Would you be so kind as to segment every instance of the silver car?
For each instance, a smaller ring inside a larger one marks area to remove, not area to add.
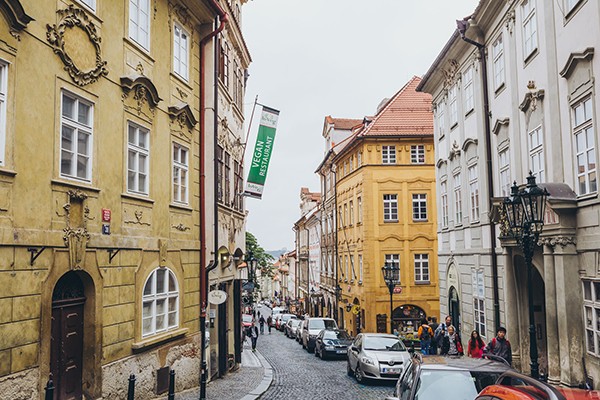
[[[295,339],[296,335],[296,331],[299,324],[300,324],[301,320],[294,318],[288,320],[284,327],[284,332],[287,337]]]
[[[400,339],[394,335],[378,333],[362,333],[357,336],[352,344],[348,348],[347,369],[348,375],[353,376],[360,383],[367,379],[388,380],[397,380],[410,361],[410,354]]]

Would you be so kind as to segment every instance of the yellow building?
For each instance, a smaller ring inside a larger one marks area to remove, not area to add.
[[[200,365],[200,289],[207,283],[200,273],[201,261],[226,261],[216,257],[211,227],[215,226],[213,179],[202,181],[213,173],[214,101],[214,36],[210,35],[240,1],[134,0],[0,0],[0,36],[0,397],[14,400],[44,398],[44,387],[52,372],[58,398],[123,399],[130,372],[137,375],[136,398],[153,398],[161,390],[170,367],[177,372],[177,391],[198,385]]]
[[[433,121],[430,96],[414,91],[421,78],[414,77],[393,97],[380,105],[378,112],[373,118],[368,118],[348,139],[336,145],[337,154],[333,161],[336,166],[337,254],[338,281],[342,291],[338,314],[345,328],[353,334],[360,332],[390,332],[390,296],[383,277],[382,268],[386,263],[400,265],[400,282],[401,293],[393,294],[394,310],[392,314],[394,327],[409,337],[423,317],[439,316],[439,291],[438,284],[434,154],[433,139]]]

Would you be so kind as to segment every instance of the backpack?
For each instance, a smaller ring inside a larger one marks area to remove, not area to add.
[[[430,335],[431,329],[428,325],[422,325],[421,327],[422,331],[421,334],[420,339],[425,341],[430,339],[431,337],[431,333]]]

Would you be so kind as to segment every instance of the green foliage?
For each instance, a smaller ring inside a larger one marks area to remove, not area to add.
[[[264,248],[259,244],[257,239],[251,232],[246,232],[246,257],[249,257],[251,255],[256,258],[258,266],[261,268],[261,273],[264,269],[266,273],[268,269],[272,269],[272,264],[275,258],[266,252]]]

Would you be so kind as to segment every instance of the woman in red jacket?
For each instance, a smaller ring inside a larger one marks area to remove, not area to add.
[[[483,354],[483,349],[485,348],[485,344],[481,338],[478,331],[472,331],[470,339],[468,343],[467,356],[474,358],[481,358]]]

